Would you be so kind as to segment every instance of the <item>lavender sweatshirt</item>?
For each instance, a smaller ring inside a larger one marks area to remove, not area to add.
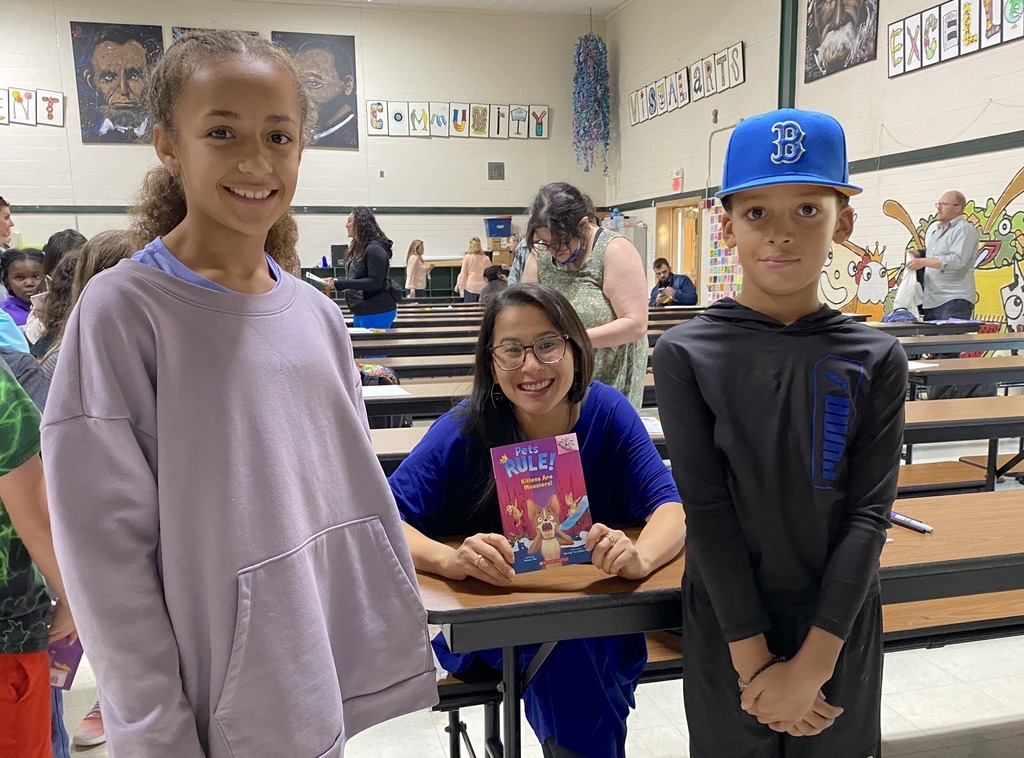
[[[342,756],[346,739],[375,723],[434,704],[437,696],[425,618],[394,500],[372,449],[350,342],[338,308],[312,288],[288,275],[272,292],[256,296],[202,289],[139,262],[125,261],[91,281],[69,321],[44,418],[43,446],[56,550],[78,627],[101,689],[104,719],[113,758],[314,758]]]

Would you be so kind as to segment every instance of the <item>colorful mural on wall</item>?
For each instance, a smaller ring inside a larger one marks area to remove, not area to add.
[[[1024,168],[1021,168],[999,195],[982,201],[968,199],[964,216],[980,230],[980,238],[975,265],[975,276],[977,292],[975,314],[978,319],[1002,324],[1002,331],[1024,331],[1024,209],[1013,212],[1006,209],[1013,201],[1024,194]],[[885,248],[875,243],[871,249],[849,241],[841,246],[834,246],[827,259],[819,281],[819,296],[832,307],[846,312],[867,314],[870,320],[878,320],[891,309],[895,290],[904,275],[904,266],[888,271],[883,259]],[[901,225],[909,235],[903,249],[921,248],[926,231],[935,220],[934,214],[915,222],[900,202],[890,199],[882,204],[883,213]]]

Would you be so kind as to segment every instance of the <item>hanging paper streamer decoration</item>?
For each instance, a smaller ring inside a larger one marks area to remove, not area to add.
[[[599,161],[603,163],[603,173],[608,176],[607,153],[610,137],[610,94],[606,44],[597,34],[589,33],[579,38],[575,52],[575,66],[573,100],[573,143],[577,164],[583,166],[584,171],[589,172]]]

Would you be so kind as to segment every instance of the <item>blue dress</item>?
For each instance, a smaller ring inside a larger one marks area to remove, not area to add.
[[[541,742],[553,736],[558,745],[588,758],[624,757],[628,709],[635,707],[634,690],[647,659],[643,634],[560,641],[524,693],[527,718]],[[641,525],[660,504],[681,501],[676,486],[634,408],[618,390],[595,381],[591,384],[574,430],[580,443],[581,458],[593,520],[613,526]],[[498,508],[474,509],[489,483],[486,473],[490,468],[489,454],[462,431],[466,405],[465,401],[439,419],[389,479],[402,518],[429,538],[440,539],[483,532],[502,533]],[[433,643],[443,668],[458,674],[479,658],[500,669],[501,650],[489,650],[466,654],[452,654],[440,635]],[[536,645],[520,647],[519,664],[524,671],[538,650]]]

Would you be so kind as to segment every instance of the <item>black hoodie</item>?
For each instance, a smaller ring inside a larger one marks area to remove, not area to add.
[[[869,592],[877,592],[879,557],[896,491],[907,382],[907,359],[896,339],[826,307],[787,325],[727,298],[709,307],[703,315],[669,330],[658,340],[653,358],[658,406],[674,475],[687,512],[686,574],[708,593],[727,643],[764,633],[768,626],[766,611],[811,615],[813,625],[844,639]]]

